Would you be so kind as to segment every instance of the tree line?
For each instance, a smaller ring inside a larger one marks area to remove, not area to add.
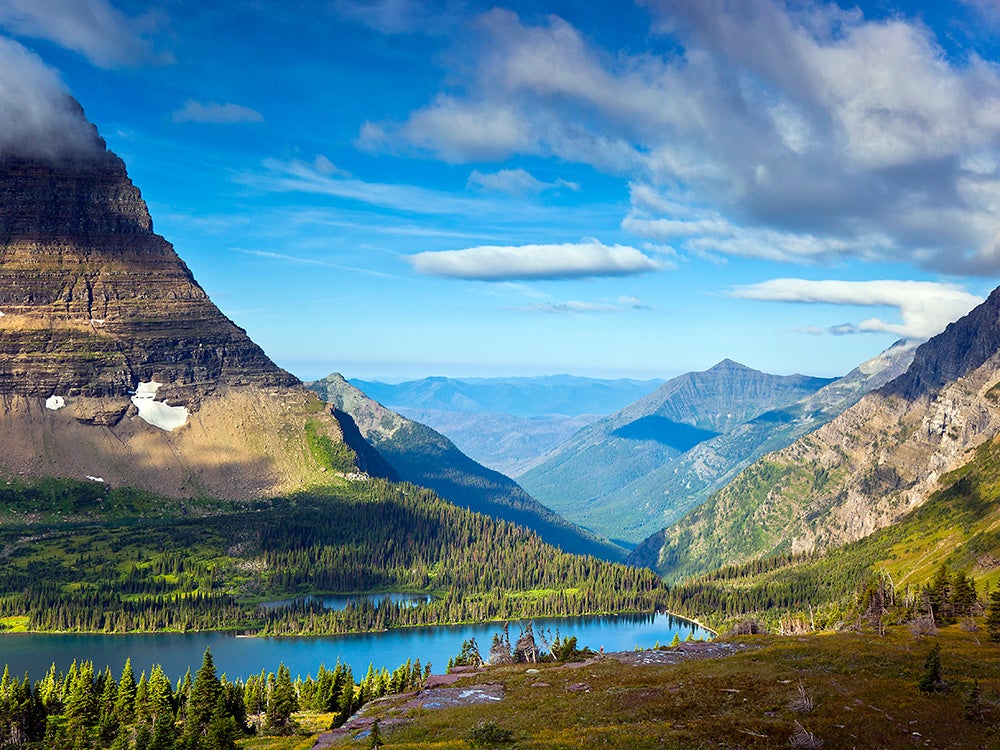
[[[294,714],[303,709],[331,715],[330,726],[338,726],[371,699],[421,688],[430,672],[430,664],[422,668],[419,661],[402,664],[395,671],[369,669],[365,677],[356,683],[351,668],[338,662],[332,670],[321,665],[315,677],[292,679],[288,668],[282,663],[277,671],[232,681],[217,674],[210,650],[205,651],[201,666],[192,678],[190,670],[173,685],[158,665],[136,678],[130,659],[126,661],[116,681],[109,667],[96,673],[92,661],[74,662],[66,673],[57,673],[54,664],[41,679],[11,677],[6,667],[0,680],[0,749],[9,750],[32,747],[47,750],[235,750],[239,737],[289,734],[296,728]]]

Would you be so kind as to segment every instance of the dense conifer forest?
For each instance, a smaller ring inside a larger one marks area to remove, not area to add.
[[[86,503],[78,502],[76,484],[64,483],[41,493],[35,488],[7,492],[9,508],[23,508],[30,492],[39,521],[14,512],[0,532],[7,563],[0,570],[0,622],[4,627],[42,631],[133,632],[233,629],[260,634],[330,634],[402,626],[630,611],[649,612],[666,606],[667,588],[653,572],[560,552],[523,528],[457,508],[427,490],[410,485],[371,480],[350,484],[337,494],[307,495],[238,507],[191,505],[167,518],[140,516],[133,506],[149,498],[130,499],[84,485]],[[328,611],[305,595],[323,592],[353,593],[383,591],[424,592],[434,596],[430,603],[415,607],[361,599],[339,611]],[[258,601],[289,598],[295,600],[286,607],[262,608]]]

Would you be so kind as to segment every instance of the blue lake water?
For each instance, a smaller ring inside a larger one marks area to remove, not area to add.
[[[200,665],[205,648],[210,647],[217,670],[233,679],[276,669],[283,661],[294,675],[315,675],[321,662],[331,667],[339,660],[350,665],[359,680],[370,664],[392,670],[410,658],[431,663],[434,673],[444,673],[449,659],[459,653],[463,640],[476,638],[483,656],[487,657],[493,635],[499,631],[503,623],[480,624],[397,629],[376,633],[334,636],[246,638],[224,633],[121,635],[81,634],[0,634],[0,665],[8,664],[13,675],[28,673],[34,679],[40,678],[54,661],[58,670],[66,671],[73,660],[92,660],[97,671],[109,666],[117,679],[126,658],[131,657],[136,674],[159,663],[174,682],[190,667],[193,674]],[[618,651],[669,643],[676,633],[683,640],[689,636],[711,638],[711,633],[690,622],[667,614],[602,616],[534,620],[535,633],[554,634],[557,627],[562,637],[576,636],[580,647]],[[512,622],[509,633],[512,644],[520,632],[520,625]]]

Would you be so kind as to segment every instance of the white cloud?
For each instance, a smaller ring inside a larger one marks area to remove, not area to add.
[[[579,184],[560,179],[550,183],[541,181],[522,168],[501,170],[494,173],[485,173],[473,169],[466,186],[494,192],[499,192],[517,196],[540,193],[551,190],[567,189],[576,192],[580,189]]]
[[[245,106],[232,103],[224,103],[209,102],[203,103],[192,100],[188,100],[182,109],[173,112],[173,121],[178,123],[189,122],[212,124],[229,124],[262,122],[264,118],[259,112]]]
[[[56,71],[46,65],[35,55],[16,42],[0,36],[0,155],[11,155],[54,158],[76,155],[96,154],[104,148],[93,125],[88,122],[76,101],[71,97]]]
[[[559,314],[602,313],[612,313],[630,310],[650,310],[638,297],[627,295],[619,298],[614,303],[605,301],[597,302],[589,302],[574,300],[569,300],[561,302],[539,302],[517,308],[523,312]]]
[[[808,333],[826,332],[839,335],[864,332],[889,333],[910,340],[925,340],[940,332],[951,322],[966,314],[984,300],[953,284],[929,282],[886,280],[868,281],[810,280],[783,278],[752,285],[735,287],[727,292],[728,296],[740,299],[803,303],[819,303],[860,306],[885,306],[898,308],[902,323],[890,323],[874,317],[857,323],[846,323],[827,329],[811,327],[804,330]]]
[[[0,26],[16,35],[45,39],[83,55],[95,65],[102,68],[112,68],[138,65],[144,63],[169,61],[169,57],[156,55],[144,35],[155,28],[155,17],[130,18],[116,9],[106,0],[0,0]]]
[[[499,281],[537,279],[559,279],[634,275],[663,269],[663,264],[634,248],[620,245],[607,246],[594,239],[575,244],[526,245],[522,246],[482,246],[459,250],[422,252],[407,258],[416,271],[425,274],[470,280]]]
[[[494,10],[482,15],[449,77],[449,88],[399,122],[367,123],[358,140],[374,150],[420,150],[451,162],[503,159],[520,154],[586,163],[657,193],[670,208],[658,208],[633,189],[633,209],[622,226],[648,239],[701,242],[692,251],[806,262],[851,257],[899,260],[950,272],[990,275],[1000,271],[1000,67],[971,53],[963,60],[948,57],[927,25],[900,14],[875,21],[831,3],[795,4],[772,0],[648,0],[656,34],[670,35],[671,55],[600,49],[564,20],[552,16],[539,24],[525,23],[509,10]]]

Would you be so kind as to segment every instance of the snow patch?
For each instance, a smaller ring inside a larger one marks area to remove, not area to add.
[[[105,481],[103,478],[89,475],[86,475],[86,478],[89,480],[100,483],[104,483]]]
[[[66,403],[64,397],[56,395],[52,395],[45,400],[45,407],[50,410],[57,410],[65,407]]]
[[[139,383],[131,400],[138,410],[140,417],[148,423],[166,431],[171,431],[184,425],[187,421],[188,411],[185,406],[170,406],[163,402],[154,400],[157,390],[163,385],[155,380],[145,383]]]

